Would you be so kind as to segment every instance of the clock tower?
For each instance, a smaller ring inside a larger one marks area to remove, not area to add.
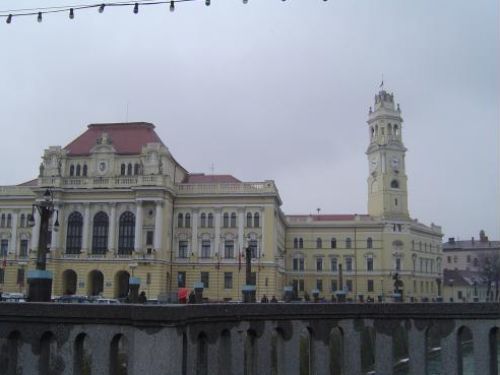
[[[372,216],[397,219],[409,219],[407,196],[407,178],[405,170],[405,148],[402,141],[402,125],[403,121],[399,104],[396,106],[394,102],[394,96],[382,89],[375,97],[375,104],[373,110],[370,106],[368,121],[369,139],[369,145],[366,152],[369,165],[368,188],[368,214]]]

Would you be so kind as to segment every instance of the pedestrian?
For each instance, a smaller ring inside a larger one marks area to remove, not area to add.
[[[268,303],[269,301],[266,295],[264,294],[262,298],[261,299],[261,303]]]
[[[138,303],[145,304],[147,302],[147,298],[145,293],[146,292],[142,291],[139,296],[138,299]]]
[[[196,299],[194,291],[191,291],[188,298],[188,304],[194,304],[196,303]]]
[[[271,299],[271,303],[277,303],[278,302],[275,296],[273,295]]]

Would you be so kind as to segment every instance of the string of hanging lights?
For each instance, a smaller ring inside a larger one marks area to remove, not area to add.
[[[7,24],[11,24],[14,18],[28,16],[35,16],[40,24],[43,20],[43,15],[57,13],[68,13],[69,19],[74,19],[77,11],[88,10],[93,8],[97,9],[99,13],[103,13],[106,7],[133,7],[133,14],[139,14],[139,6],[148,6],[168,4],[170,12],[175,12],[176,3],[202,1],[207,6],[211,6],[211,0],[137,0],[133,1],[124,1],[103,3],[91,4],[71,5],[48,7],[30,8],[7,10],[0,10],[0,18],[4,18]],[[242,4],[248,4],[249,0],[242,0]]]

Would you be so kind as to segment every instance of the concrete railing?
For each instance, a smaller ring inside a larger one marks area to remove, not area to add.
[[[66,177],[44,177],[39,179],[38,185],[42,187],[79,188],[119,188],[139,186],[156,186],[174,188],[170,177],[161,175],[139,175],[137,176],[98,177],[84,177],[80,176]]]
[[[203,183],[195,184],[197,183],[178,184],[177,186],[179,194],[247,194],[256,193],[261,194],[266,193],[279,194],[273,181],[265,181],[263,182],[255,182],[233,183]]]
[[[212,374],[258,375],[284,374],[288,375],[311,374],[321,375],[332,374],[359,375],[371,369],[383,375],[393,375],[397,352],[402,348],[409,360],[409,375],[426,374],[430,337],[441,346],[441,374],[461,374],[463,352],[460,345],[465,330],[469,330],[473,349],[474,374],[498,374],[497,351],[500,322],[500,304],[220,304],[152,306],[126,305],[70,305],[31,303],[20,304],[0,303],[0,374],[131,375],[158,374],[187,375]]]

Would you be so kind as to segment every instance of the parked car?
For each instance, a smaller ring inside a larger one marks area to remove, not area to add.
[[[90,299],[86,296],[76,295],[65,295],[54,299],[55,304],[56,303],[90,303]]]
[[[120,304],[120,301],[118,299],[104,298],[99,298],[94,301],[94,302],[98,304]]]
[[[22,293],[3,293],[1,294],[1,298],[0,300],[4,302],[10,302],[19,303],[26,302],[25,295]]]

